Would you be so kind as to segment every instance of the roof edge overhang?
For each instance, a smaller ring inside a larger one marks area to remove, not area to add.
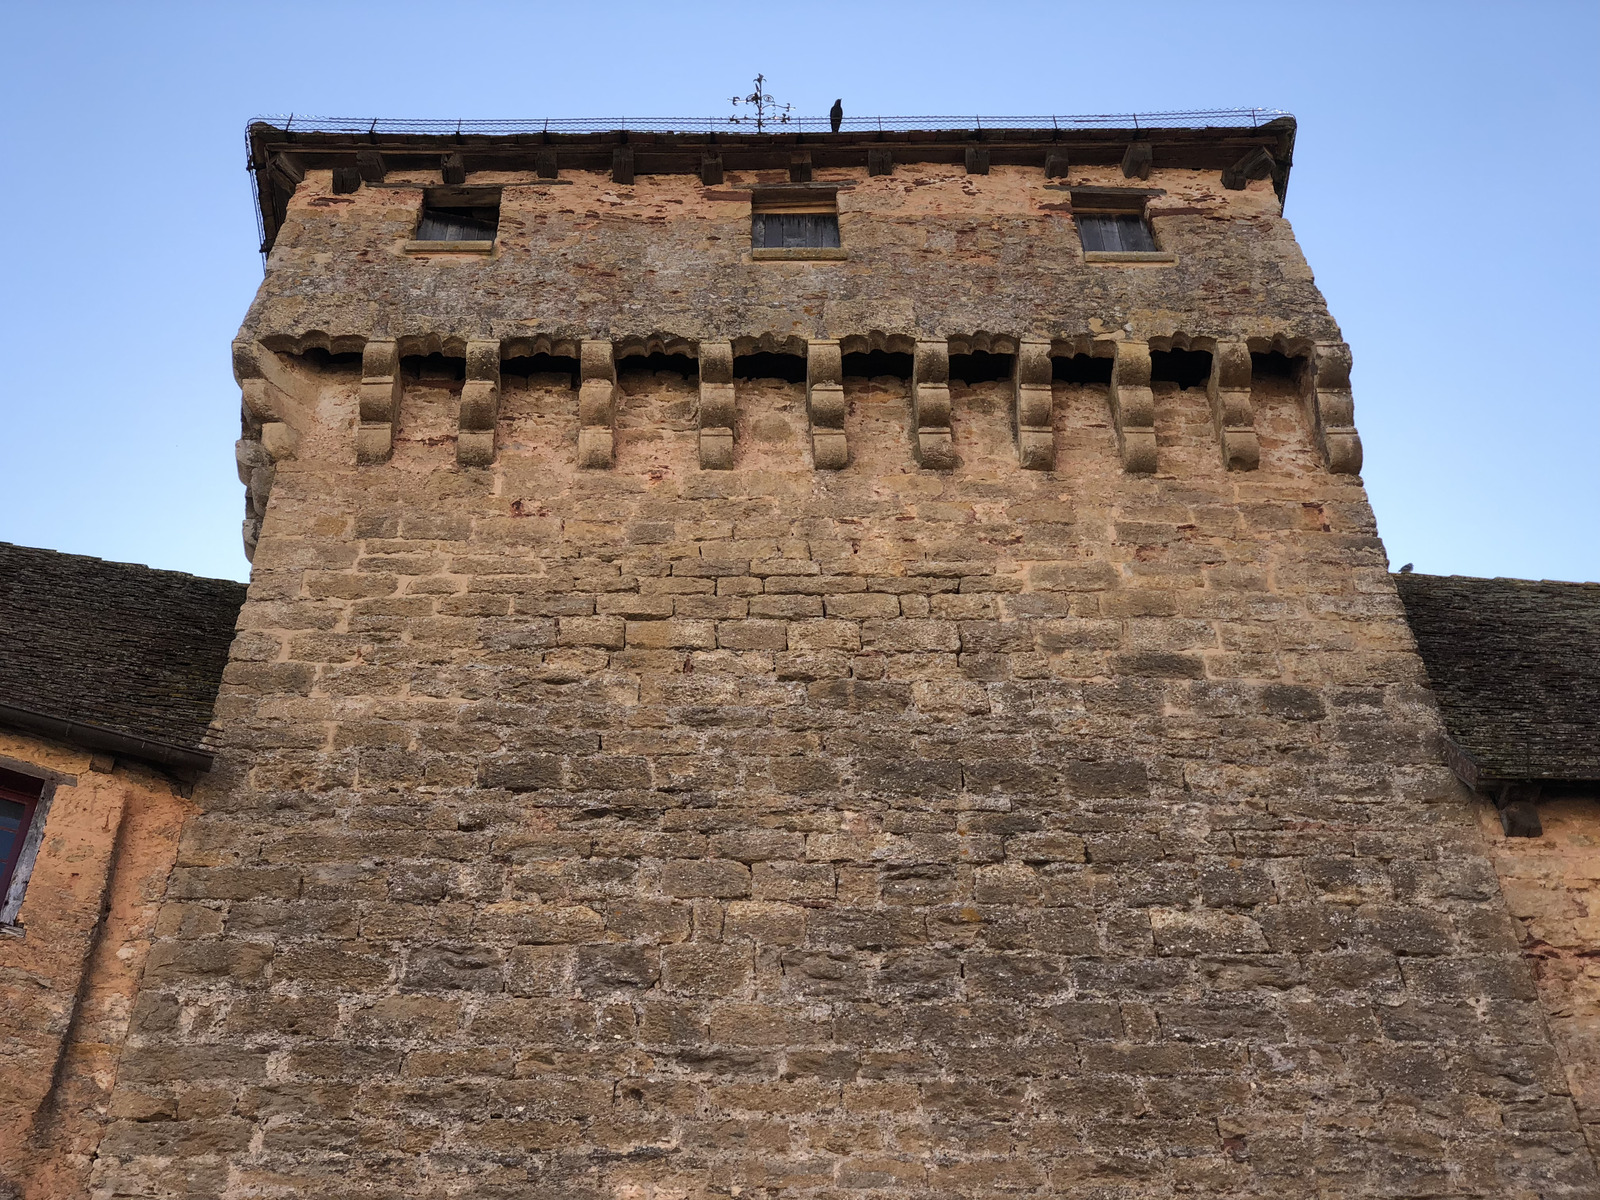
[[[139,737],[88,723],[58,717],[13,705],[0,703],[0,723],[92,751],[107,753],[161,767],[189,773],[202,773],[211,770],[215,757],[209,752]]]
[[[1281,201],[1286,193],[1297,127],[1294,116],[1274,110],[1249,110],[1111,117],[971,118],[971,125],[957,125],[952,118],[884,118],[876,128],[816,129],[810,117],[768,133],[713,118],[631,122],[634,127],[605,128],[604,121],[488,122],[363,121],[298,117],[254,120],[247,128],[248,166],[253,174],[263,253],[273,245],[299,171],[358,167],[358,153],[376,151],[389,170],[439,170],[444,156],[456,156],[463,171],[535,172],[553,154],[561,170],[610,171],[617,147],[629,146],[635,175],[699,174],[707,155],[716,155],[726,170],[786,169],[802,153],[815,168],[866,167],[869,152],[889,150],[897,163],[963,164],[968,148],[982,147],[993,165],[1045,166],[1047,155],[1064,153],[1069,163],[1103,166],[1120,164],[1131,142],[1149,143],[1156,166],[1226,171],[1265,149],[1272,157],[1272,183]],[[270,169],[275,162],[292,165],[288,172]],[[849,124],[872,125],[866,118]]]

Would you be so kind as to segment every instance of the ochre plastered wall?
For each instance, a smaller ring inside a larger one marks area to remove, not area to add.
[[[1102,386],[1055,386],[1055,472],[1017,467],[1005,384],[953,385],[955,471],[916,469],[901,380],[847,380],[851,465],[836,474],[810,468],[803,385],[741,381],[734,470],[699,469],[692,382],[624,375],[614,470],[577,469],[577,396],[564,376],[505,381],[495,466],[455,468],[456,390],[442,380],[407,386],[392,463],[354,466],[355,377],[315,376],[315,423],[276,478],[218,714],[224,746],[185,831],[95,1175],[97,1195],[387,1195],[565,1200],[1031,1197],[1590,1197],[1597,1177],[1470,798],[1437,761],[1438,724],[1358,478],[1328,474],[1287,384],[1254,389],[1261,469],[1226,472],[1203,391],[1156,385],[1157,475],[1123,472]]]
[[[1497,816],[1485,805],[1481,821],[1510,911],[1517,920],[1522,947],[1532,963],[1541,999],[1549,1017],[1555,1044],[1564,1063],[1578,1112],[1592,1146],[1600,1151],[1600,802],[1593,798],[1561,798],[1539,804],[1543,834],[1538,838],[1503,838]]]
[[[188,806],[173,781],[143,768],[12,732],[0,731],[0,764],[56,781],[44,834],[16,927],[0,936],[0,1008],[5,1012],[5,1038],[0,1056],[0,1189],[31,1200],[84,1196],[89,1165],[103,1125],[138,982]]]

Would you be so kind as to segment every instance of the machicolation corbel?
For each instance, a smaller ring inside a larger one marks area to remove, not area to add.
[[[949,384],[949,349],[946,341],[918,341],[915,347],[912,383],[913,449],[918,464],[927,469],[948,470],[955,467],[956,461],[951,424],[951,400]]]
[[[807,400],[814,464],[815,469],[838,470],[847,465],[848,449],[844,427],[845,401],[842,380],[842,352],[839,340],[817,340],[809,343],[807,349]]]
[[[732,469],[734,458],[735,392],[733,380],[733,345],[727,342],[701,343],[699,350],[699,461],[702,469]]]
[[[1014,362],[1014,402],[1013,415],[1019,462],[1024,470],[1054,470],[1053,399],[1051,344],[1047,341],[1023,341],[1018,345]]]
[[[617,376],[613,346],[609,341],[585,340],[580,348],[580,381],[579,400],[580,422],[578,450],[578,465],[582,468],[598,469],[612,467],[614,460],[614,432],[617,392]]]
[[[395,423],[398,418],[403,387],[398,344],[391,340],[368,341],[363,350],[359,405],[359,424],[356,431],[356,459],[359,464],[385,463],[392,455]]]
[[[306,404],[314,404],[315,396],[296,395],[294,378],[273,353],[253,341],[240,340],[233,344],[234,373],[242,391],[242,436],[236,443],[236,464],[239,479],[246,489],[242,538],[247,559],[253,558],[279,463],[294,458],[301,439],[295,423],[305,423]]]
[[[1352,358],[1347,343],[1316,343],[1300,370],[1300,392],[1314,439],[1321,451],[1330,472],[1338,474],[1359,474],[1363,460],[1362,445],[1353,421],[1353,400],[1350,381]]]
[[[1117,343],[1109,393],[1110,406],[1124,469],[1131,473],[1154,473],[1157,463],[1153,396],[1151,388],[1151,362],[1149,345],[1145,342],[1123,341]]]
[[[1259,467],[1260,457],[1259,439],[1254,427],[1254,415],[1251,396],[1252,360],[1248,345],[1243,342],[1219,342],[1213,351],[1212,371],[1207,384],[1207,392],[1224,465],[1227,470],[1254,470]]]
[[[456,461],[462,467],[487,466],[494,462],[496,431],[499,414],[501,346],[499,340],[469,340],[466,349],[465,379],[461,399]]]

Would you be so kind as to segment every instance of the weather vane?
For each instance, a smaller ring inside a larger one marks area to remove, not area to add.
[[[775,98],[766,92],[764,74],[758,74],[754,79],[754,92],[744,97],[737,96],[730,98],[736,112],[728,119],[731,124],[747,123],[753,120],[758,133],[763,132],[766,123],[789,123],[792,108],[790,104],[779,105]],[[739,105],[749,106],[741,115]],[[752,107],[754,111],[753,119],[748,111]]]

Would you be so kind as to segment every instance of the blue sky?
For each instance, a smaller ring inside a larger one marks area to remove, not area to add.
[[[231,461],[239,401],[228,346],[261,275],[243,144],[245,121],[263,112],[407,118],[713,114],[763,70],[775,95],[817,115],[838,95],[853,115],[1072,113],[1256,106],[1293,110],[1301,123],[1287,212],[1355,356],[1355,393],[1369,488],[1392,562],[1441,573],[1600,580],[1600,359],[1598,355],[1600,6],[1591,3],[1010,4],[884,3],[776,5],[451,3],[25,4],[4,0],[7,65],[0,77],[0,212],[4,218],[0,300],[10,359],[0,377],[0,539],[217,576],[246,577],[239,536],[242,495]]]

